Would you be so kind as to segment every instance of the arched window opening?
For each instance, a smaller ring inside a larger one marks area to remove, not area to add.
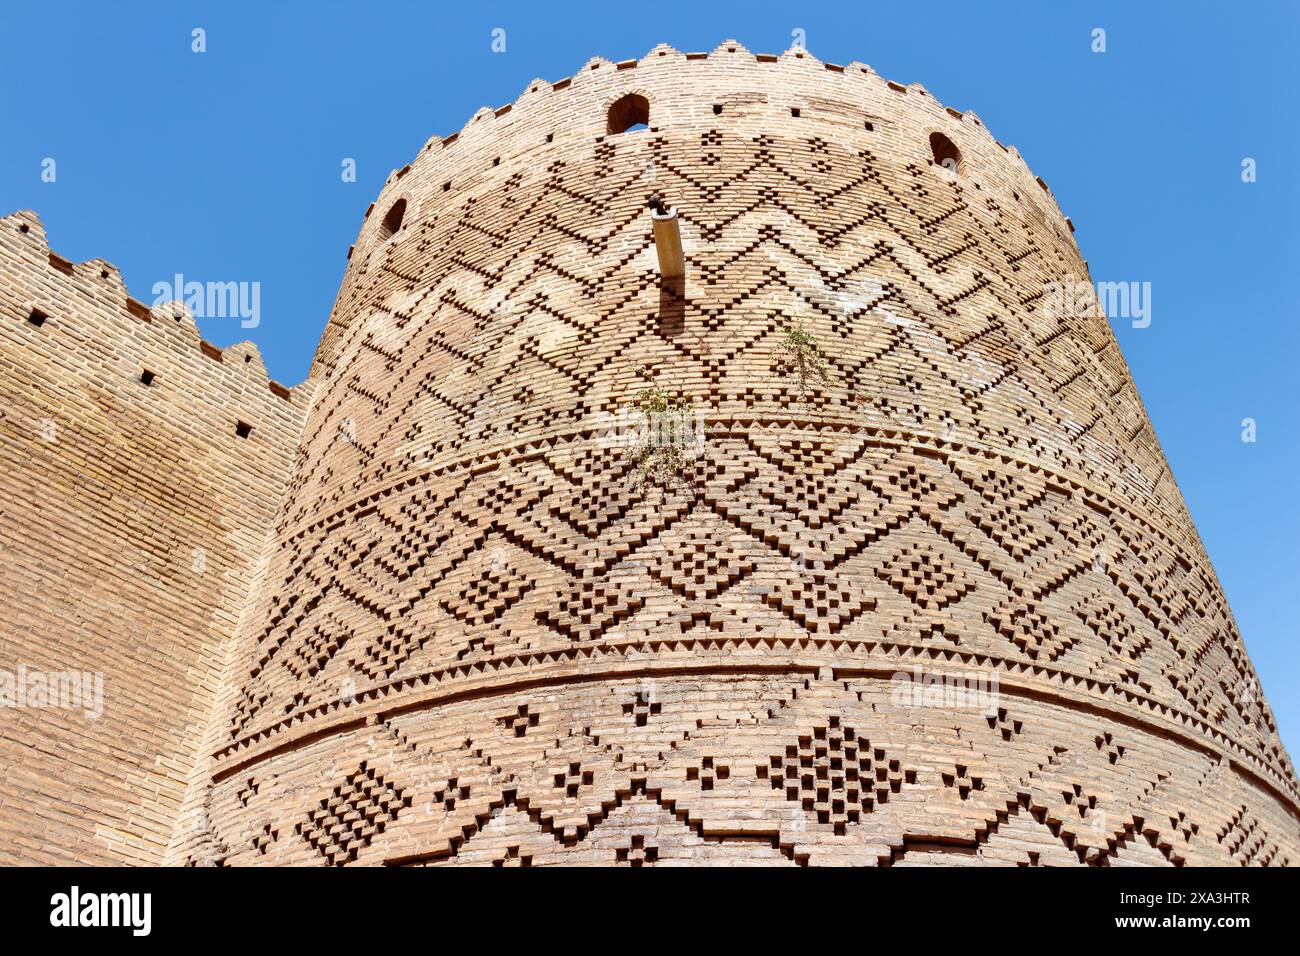
[[[935,132],[930,135],[929,140],[934,163],[954,173],[959,173],[961,157],[960,152],[954,143],[942,133]]]
[[[379,231],[379,241],[385,241],[390,238],[401,228],[407,204],[405,199],[400,199],[391,206],[384,218]]]
[[[627,94],[611,105],[608,112],[607,133],[612,135],[647,127],[649,122],[649,102],[645,97],[637,94]]]

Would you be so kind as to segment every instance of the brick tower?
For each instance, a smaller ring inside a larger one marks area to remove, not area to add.
[[[1299,789],[1233,620],[1104,316],[1048,309],[1044,290],[1089,274],[1048,188],[979,121],[858,65],[826,64],[801,49],[758,57],[730,41],[705,55],[658,47],[638,61],[592,60],[569,80],[532,82],[512,105],[479,112],[459,134],[431,141],[387,182],[367,214],[314,364],[298,452],[243,611],[166,859],[232,864],[1284,865],[1300,860]],[[645,409],[650,395],[698,429],[660,475],[617,427]],[[680,280],[662,274],[672,230],[651,228],[673,212],[686,268]]]
[[[1103,315],[1052,316],[1043,289],[1088,273],[1048,189],[977,120],[860,66],[823,64],[803,50],[758,57],[730,41],[706,56],[659,47],[637,62],[590,61],[570,80],[531,83],[516,103],[476,117],[391,176],[366,219],[314,366],[322,380],[249,628],[209,800],[214,836],[232,863],[843,863],[1289,863],[1297,858],[1296,782],[1231,617]],[[606,424],[644,392],[648,372],[657,390],[693,406],[703,424],[702,446],[674,482],[648,483]],[[645,201],[654,193],[676,208],[687,267],[683,283],[661,277]],[[792,328],[806,332],[825,365],[801,380],[784,345]],[[982,676],[997,694],[945,695],[937,679]]]

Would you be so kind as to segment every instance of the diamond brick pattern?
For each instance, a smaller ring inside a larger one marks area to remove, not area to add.
[[[596,59],[565,93],[532,86],[508,116],[481,120],[384,189],[376,209],[407,200],[405,225],[388,239],[364,226],[315,364],[322,381],[260,598],[247,618],[250,659],[232,729],[215,764],[286,741],[268,762],[295,773],[297,728],[338,720],[313,698],[281,717],[306,680],[291,667],[305,615],[275,608],[330,606],[354,634],[315,682],[353,681],[356,709],[409,709],[396,753],[438,781],[425,799],[459,836],[446,843],[398,820],[385,836],[387,859],[435,863],[657,863],[743,853],[737,805],[770,827],[770,864],[920,860],[901,836],[934,832],[938,847],[976,840],[975,860],[1023,865],[1097,865],[1150,848],[1132,820],[1155,818],[1151,805],[1188,815],[1147,862],[1222,860],[1223,845],[1179,832],[1226,833],[1235,809],[1196,810],[1205,783],[1158,744],[1163,718],[1228,757],[1216,733],[1235,741],[1231,754],[1293,800],[1297,786],[1260,697],[1224,691],[1252,678],[1219,590],[1156,444],[1135,439],[1146,418],[1102,316],[1060,322],[1042,303],[1044,283],[1087,271],[1049,194],[969,116],[957,120],[916,90],[899,93],[857,67],[838,75],[805,56],[780,59],[783,88],[811,98],[798,117],[769,103],[731,112],[725,98],[768,83],[750,53],[730,43],[700,62],[663,47],[624,71]],[[612,424],[644,385],[640,367],[697,410],[700,452],[675,486],[641,484]],[[835,682],[824,675],[928,671],[957,660],[980,661],[1002,696],[972,713],[863,708],[893,685],[883,676]],[[651,129],[581,143],[558,136],[528,104],[567,95],[574,124],[597,124],[629,83],[651,102]],[[651,191],[667,196],[679,213],[688,274],[680,291],[660,284],[644,202]],[[1242,796],[1287,861],[1297,856],[1290,809],[1239,773],[1225,792]],[[777,348],[783,329],[798,322],[821,343],[827,377],[800,385]],[[1129,708],[1150,730],[1141,743],[1081,717],[1099,704]],[[937,127],[962,151],[956,175],[933,165],[926,143]],[[665,78],[695,68],[711,91],[701,110]],[[540,157],[525,168],[479,164],[517,140]],[[694,695],[682,673],[739,682],[715,701]],[[839,101],[874,113],[873,131],[812,105]],[[365,455],[334,438],[341,419],[359,424]],[[1035,808],[1059,808],[1077,832],[1054,833]],[[495,701],[518,678],[538,688],[522,700]],[[447,807],[446,779],[469,792]],[[674,97],[681,119],[655,120]],[[335,560],[341,531],[358,545]]]
[[[331,865],[341,866],[356,860],[358,856],[391,822],[396,820],[403,808],[410,806],[411,798],[389,784],[383,776],[363,763],[341,783],[297,826],[297,833]]]

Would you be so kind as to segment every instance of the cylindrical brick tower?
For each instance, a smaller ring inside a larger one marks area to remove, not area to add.
[[[1044,184],[978,120],[861,66],[824,64],[802,49],[758,57],[731,41],[704,55],[658,47],[639,61],[592,60],[569,80],[531,83],[513,105],[479,112],[460,134],[431,142],[386,184],[365,221],[313,368],[319,383],[289,495],[242,638],[194,857],[238,864],[759,864],[1282,865],[1300,860],[1296,780],[1232,618],[1103,315],[1050,308],[1051,289],[1090,281],[1065,219]],[[620,441],[612,425],[657,403],[698,425],[698,442],[655,447]],[[648,199],[677,210],[685,280],[661,276]]]

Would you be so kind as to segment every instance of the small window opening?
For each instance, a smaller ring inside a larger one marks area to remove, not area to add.
[[[546,138],[546,142],[548,143],[552,143],[553,142],[554,134],[547,134]]]
[[[43,325],[48,318],[48,314],[39,309],[33,308],[27,320],[35,326],[39,327]]]
[[[649,104],[646,98],[638,94],[627,94],[610,106],[607,119],[607,134],[618,134],[648,127],[649,119]]]
[[[147,386],[151,386],[155,377],[155,373],[147,369],[142,371],[140,378],[141,383]]]
[[[801,112],[800,108],[791,108],[791,116],[795,118],[799,118],[801,116]]]
[[[448,181],[443,184],[443,191],[450,191],[451,187],[451,183],[452,182]]]
[[[874,131],[874,124],[870,121],[865,121],[864,125],[867,132],[868,131]]]
[[[720,104],[714,104],[712,108],[714,115],[720,115],[723,111],[723,106]]]
[[[236,428],[236,434],[242,438],[248,438],[252,430],[252,426],[242,421],[237,421]]]
[[[380,241],[387,240],[401,228],[406,210],[406,199],[400,199],[390,207],[382,222],[379,233]]]
[[[954,143],[942,133],[935,132],[930,135],[929,140],[934,163],[954,173],[959,172],[961,156],[959,151]]]

